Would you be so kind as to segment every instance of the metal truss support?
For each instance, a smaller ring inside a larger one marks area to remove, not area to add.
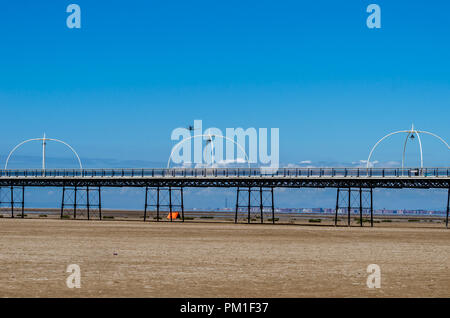
[[[371,227],[374,227],[374,223],[373,212],[374,214],[373,207],[373,188],[370,188],[370,205],[371,221]]]
[[[80,187],[76,186],[72,187],[62,186],[62,197],[60,217],[63,218],[65,217],[69,207],[73,214],[73,219],[82,218],[86,218],[90,220],[95,212],[98,212],[98,217],[101,221],[102,217],[101,192],[101,187],[90,187],[88,186],[84,187]]]
[[[359,222],[361,227],[363,227],[363,215],[365,211],[370,211],[370,217],[371,227],[375,226],[374,225],[373,218],[373,188],[368,189],[358,188],[360,189],[344,188],[338,188],[337,193],[336,205],[335,214],[335,226],[339,225],[338,224],[338,215],[340,210],[347,212],[347,225],[351,227],[351,218],[352,208],[354,209],[358,208],[359,214]]]
[[[408,169],[408,177],[402,177],[403,170],[397,169],[349,169],[327,168],[329,169],[305,170],[297,170],[281,169],[269,178],[259,170],[250,169],[243,172],[238,169],[217,169],[169,170],[138,169],[130,170],[85,170],[81,173],[77,170],[46,170],[45,177],[40,170],[9,171],[1,172],[0,187],[7,187],[11,185],[30,187],[50,187],[75,186],[84,187],[88,186],[97,187],[179,187],[189,188],[199,187],[246,188],[250,187],[279,188],[359,188],[367,189],[378,188],[402,189],[406,188],[427,189],[449,189],[450,169],[425,169],[416,177],[416,171]]]
[[[15,186],[11,185],[10,187],[0,187],[0,206],[3,205],[10,207],[11,218],[15,218],[14,211],[19,207],[21,212],[20,217],[24,219],[24,212],[25,190],[25,186]]]
[[[237,190],[236,206],[235,217],[235,223],[238,223],[239,215],[240,213],[245,212],[246,214],[247,223],[251,224],[252,220],[252,215],[260,219],[260,223],[263,224],[265,219],[264,217],[267,212],[271,213],[271,218],[267,220],[275,224],[274,190],[274,187],[266,188],[260,187],[250,188],[242,188],[238,187]]]
[[[174,213],[180,213],[182,222],[186,221],[185,220],[184,211],[184,196],[183,187],[148,187],[148,185],[145,189],[145,196],[144,219],[144,223],[150,215],[156,211],[156,215],[154,218],[158,222],[162,219],[160,215],[162,211],[163,212],[168,212],[168,218],[170,219],[170,223],[174,221]]]
[[[446,213],[446,228],[448,228],[449,222],[450,206],[450,189],[449,187],[448,192],[447,206]]]

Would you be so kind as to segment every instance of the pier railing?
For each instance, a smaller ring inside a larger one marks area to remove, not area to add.
[[[43,170],[39,169],[11,170],[0,170],[0,178],[56,177],[79,178],[99,177],[110,178],[173,178],[177,177],[184,178],[199,178],[203,177],[214,178],[278,177],[291,178],[345,177],[354,178],[368,178],[372,177],[381,178],[403,177],[412,178],[423,178],[450,177],[450,168],[408,168],[404,169],[400,168],[280,168],[276,169],[272,168],[173,168],[171,169],[51,169]]]

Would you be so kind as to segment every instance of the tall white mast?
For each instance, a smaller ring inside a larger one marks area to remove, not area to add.
[[[42,169],[43,170],[47,169],[46,168],[45,161],[45,156],[46,140],[46,136],[45,132],[42,140]]]

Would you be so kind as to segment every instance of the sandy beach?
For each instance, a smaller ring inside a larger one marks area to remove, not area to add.
[[[150,223],[123,221],[81,221],[75,220],[0,219],[0,297],[450,297],[449,231],[440,225],[423,227],[411,224],[379,224],[374,228],[291,225],[273,225],[213,223]],[[378,264],[381,269],[382,285],[380,289],[369,289],[366,284],[368,264]],[[66,267],[71,264],[79,264],[81,271],[81,289],[68,289]]]

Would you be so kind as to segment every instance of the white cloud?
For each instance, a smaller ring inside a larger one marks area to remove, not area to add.
[[[355,162],[350,163],[358,168],[366,168],[367,166],[367,160],[360,160],[356,162]],[[377,164],[380,162],[378,161],[372,161],[369,163],[369,167],[372,168]]]
[[[233,165],[237,166],[242,165],[240,166],[245,165],[245,167],[248,167],[248,165],[247,161],[243,158],[236,158],[238,159],[226,160],[222,160],[217,162],[212,165],[206,163],[202,163],[195,165],[195,168],[225,168]]]
[[[397,161],[388,161],[384,162],[376,161],[371,161],[369,165],[370,168],[378,167],[389,168],[400,167],[401,165],[401,163]],[[352,162],[352,165],[355,165],[356,167],[365,168],[367,167],[367,160],[360,160],[356,162]]]

